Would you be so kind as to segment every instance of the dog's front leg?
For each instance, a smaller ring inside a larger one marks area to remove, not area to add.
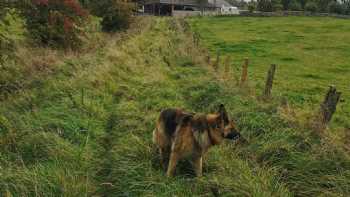
[[[176,167],[179,157],[178,153],[177,153],[174,151],[172,151],[170,155],[169,166],[168,164],[167,175],[168,177],[172,177],[174,175]]]
[[[193,164],[195,173],[197,177],[203,176],[202,175],[202,157],[200,156],[196,156],[198,157],[194,157],[193,160]]]

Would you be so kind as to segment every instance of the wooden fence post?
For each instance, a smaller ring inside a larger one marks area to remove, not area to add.
[[[246,82],[248,78],[248,72],[247,68],[248,70],[249,59],[247,58],[245,58],[244,63],[242,67],[241,83],[241,86],[243,86]]]
[[[206,60],[209,65],[210,65],[210,63],[211,59],[209,53],[206,57]]]
[[[341,94],[341,92],[338,92],[335,87],[336,86],[330,86],[328,91],[325,97],[323,102],[321,103],[320,110],[320,120],[323,126],[327,125],[330,122],[333,115],[336,110],[336,107],[339,101]]]
[[[219,67],[220,57],[220,51],[217,51],[217,55],[215,63],[213,65],[214,70],[217,71]]]
[[[270,98],[271,94],[271,92],[273,84],[274,76],[276,68],[276,65],[275,64],[271,64],[271,66],[267,74],[266,82],[264,92],[264,97],[265,99]]]
[[[199,46],[200,36],[198,33],[193,33],[193,40],[196,47],[198,47]]]
[[[230,56],[226,56],[226,58],[224,64],[224,77],[227,81],[228,80],[230,72],[230,68],[231,58]]]

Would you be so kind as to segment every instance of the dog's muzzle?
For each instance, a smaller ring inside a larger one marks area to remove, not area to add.
[[[230,132],[225,138],[232,140],[235,140],[241,137],[240,133],[238,132]]]

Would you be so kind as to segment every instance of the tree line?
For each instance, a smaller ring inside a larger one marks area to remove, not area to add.
[[[253,0],[249,2],[246,2],[242,0],[228,0],[228,2],[235,6],[248,9],[249,11],[253,11],[257,10],[258,11],[268,12],[279,11],[306,11],[313,12],[332,13],[348,15],[350,14],[350,0]]]

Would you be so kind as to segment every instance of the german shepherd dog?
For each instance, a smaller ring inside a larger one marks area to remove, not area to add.
[[[160,154],[161,164],[167,172],[167,176],[170,177],[174,175],[177,163],[181,159],[187,157],[191,158],[196,176],[202,176],[202,164],[203,156],[208,150],[212,146],[221,144],[224,139],[230,139],[232,140],[240,138],[240,134],[237,130],[234,122],[230,120],[223,104],[220,104],[218,112],[211,114],[199,114],[189,113],[179,109],[166,109],[161,112],[156,124],[156,127],[153,132],[153,142],[156,144]]]

